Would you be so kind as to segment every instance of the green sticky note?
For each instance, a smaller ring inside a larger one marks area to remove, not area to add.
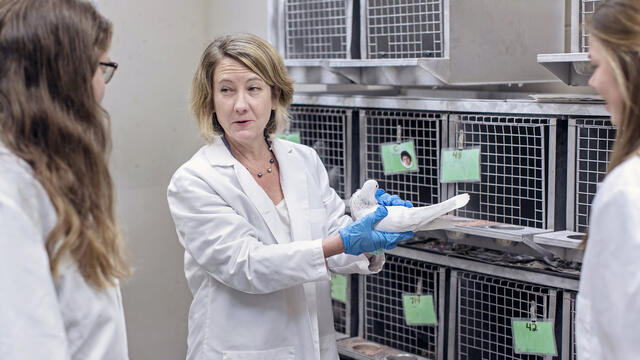
[[[442,183],[459,182],[480,182],[480,148],[458,150],[454,149],[442,149],[441,154],[441,168],[440,170]]]
[[[331,298],[341,302],[346,303],[347,299],[347,277],[343,275],[335,274],[331,273]]]
[[[514,352],[518,354],[557,355],[555,341],[553,321],[539,321],[533,322],[523,319],[518,320],[512,319],[512,327],[514,343]]]
[[[414,144],[413,140],[401,143],[381,144],[381,154],[385,176],[386,175],[408,172],[419,170],[417,157],[415,153]]]
[[[403,305],[406,323],[409,325],[436,325],[437,322],[432,295],[403,295]]]
[[[301,140],[300,133],[291,133],[287,134],[279,134],[276,136],[280,139],[288,140],[289,141],[299,144],[301,143]]]

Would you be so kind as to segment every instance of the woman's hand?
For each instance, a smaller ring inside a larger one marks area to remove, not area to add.
[[[388,250],[396,247],[399,242],[410,238],[414,236],[413,232],[395,233],[382,232],[373,229],[373,225],[388,215],[388,210],[383,206],[379,206],[376,211],[367,215],[361,219],[339,230],[340,236],[344,246],[344,252],[353,255],[359,255],[363,253],[370,253],[380,249]]]

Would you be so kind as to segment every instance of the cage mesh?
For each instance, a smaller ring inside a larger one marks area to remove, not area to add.
[[[418,206],[431,205],[439,202],[438,176],[439,172],[439,154],[440,114],[427,112],[417,112],[398,110],[364,110],[364,129],[360,130],[365,133],[366,137],[361,145],[365,151],[365,157],[361,161],[361,173],[366,174],[366,179],[374,179],[378,181],[380,187],[391,193],[396,194]],[[385,176],[380,153],[380,144],[396,142],[399,128],[401,133],[402,141],[409,139],[414,141],[414,147],[420,172],[405,173]]]
[[[464,147],[481,147],[481,183],[458,183],[454,185],[456,194],[469,193],[471,199],[467,206],[457,210],[455,215],[516,225],[540,228],[546,228],[545,210],[546,206],[546,171],[545,136],[546,128],[550,123],[550,119],[546,118],[476,115],[461,115],[451,119],[457,139],[461,130],[464,135]],[[451,147],[457,146],[451,143]]]
[[[368,0],[366,14],[368,58],[374,59],[381,58],[410,58],[443,57],[443,39],[442,0]]]
[[[330,186],[334,189],[341,198],[345,199],[346,167],[346,134],[347,120],[350,110],[339,108],[297,105],[293,105],[288,109],[291,116],[290,133],[300,132],[301,143],[314,148],[318,153],[328,173]]]
[[[511,318],[530,318],[530,311],[531,301],[535,302],[537,317],[547,318],[549,313],[555,314],[555,309],[549,309],[549,298],[554,290],[536,285],[470,272],[458,272],[457,285],[457,324],[456,331],[458,354],[457,358],[461,360],[472,359],[493,359],[497,360],[516,359],[543,359],[542,356],[514,354],[511,322]]]
[[[347,39],[346,0],[286,0],[285,16],[286,58],[291,59],[331,59],[346,58],[348,49]]]
[[[613,149],[613,145],[616,135],[616,128],[606,119],[575,119],[576,143],[575,205],[574,210],[575,216],[574,221],[575,227],[574,231],[582,232],[586,232],[588,227],[590,206],[597,189],[597,184],[604,179],[611,154]]]
[[[438,353],[437,344],[438,326],[423,326],[407,325],[404,316],[402,298],[403,294],[416,294],[421,282],[421,294],[426,295],[433,295],[435,311],[438,315],[439,277],[439,267],[419,261],[387,254],[384,270],[377,274],[365,276],[364,303],[364,338],[397,349],[428,358],[435,359]],[[437,323],[442,324],[441,318]]]
[[[589,52],[589,46],[588,41],[589,35],[587,29],[587,20],[590,15],[594,13],[598,6],[604,2],[604,0],[581,0],[580,7],[580,46],[581,52]]]

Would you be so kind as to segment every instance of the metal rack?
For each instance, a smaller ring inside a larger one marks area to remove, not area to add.
[[[394,193],[416,205],[429,205],[438,203],[440,199],[438,181],[439,169],[440,127],[442,114],[430,112],[399,110],[366,109],[360,111],[360,150],[361,172],[360,185],[367,179],[377,179],[380,187],[390,193]],[[380,155],[380,144],[401,141],[404,139],[413,139],[418,164],[420,168],[419,172],[407,173],[385,176]]]
[[[342,108],[318,106],[294,105],[288,109],[291,116],[290,132],[300,132],[301,143],[314,148],[318,153],[328,172],[330,185],[342,199],[351,195],[351,191],[349,171],[351,164],[347,154],[347,139],[351,139],[351,110]]]
[[[365,13],[366,33],[366,59],[421,58],[442,58],[444,54],[443,11],[442,0],[367,0]]]
[[[443,359],[444,321],[445,271],[443,267],[407,258],[387,254],[385,268],[380,273],[361,277],[363,285],[362,300],[362,334],[365,339],[417,355],[433,359]],[[403,311],[402,297],[404,293],[414,294],[419,293],[433,295],[435,311],[438,317],[438,326],[412,326],[406,324]]]
[[[569,122],[568,157],[568,186],[567,207],[568,211],[567,222],[567,228],[579,232],[586,232],[588,226],[590,206],[597,189],[597,184],[604,179],[616,136],[616,129],[608,119],[586,118],[571,118]]]
[[[457,114],[449,116],[449,147],[458,147],[461,132],[463,137],[463,147],[481,147],[481,183],[457,183],[444,186],[454,193],[447,197],[461,193],[469,193],[471,197],[470,204],[454,213],[459,216],[543,229],[552,227],[554,200],[554,182],[547,179],[555,179],[555,128],[556,122],[555,118],[506,115]]]
[[[594,13],[598,6],[602,4],[605,0],[580,0],[580,30],[579,34],[580,38],[579,40],[580,46],[580,52],[589,52],[588,36],[589,37],[586,27],[587,18],[589,15]]]
[[[348,57],[349,47],[349,37],[348,1],[344,0],[285,0],[285,31],[286,59],[343,59]]]
[[[449,351],[455,351],[455,358],[463,360],[468,359],[542,359],[542,356],[524,355],[516,355],[513,351],[513,340],[511,330],[511,318],[530,318],[529,309],[531,302],[535,302],[536,313],[540,317],[546,318],[555,316],[556,306],[556,290],[548,287],[466,271],[452,270],[451,276]],[[454,358],[453,354],[449,354],[449,358]]]
[[[562,359],[577,360],[576,341],[576,300],[577,293],[572,291],[563,291],[563,336]]]

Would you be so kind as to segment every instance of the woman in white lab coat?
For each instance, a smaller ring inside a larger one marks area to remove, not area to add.
[[[125,325],[118,282],[129,273],[114,215],[112,181],[109,173],[107,156],[110,140],[107,114],[100,106],[105,86],[117,65],[108,61],[108,52],[113,26],[84,0],[2,0],[0,4],[0,360],[78,359],[128,359]]]
[[[411,237],[412,233],[393,234],[373,231],[373,224],[387,214],[384,206],[355,224],[345,213],[344,203],[329,186],[327,173],[315,151],[309,147],[278,139],[272,135],[284,128],[288,119],[286,110],[292,99],[293,88],[281,58],[275,49],[262,39],[246,33],[219,37],[205,50],[193,82],[192,103],[202,134],[208,143],[174,174],[168,189],[168,201],[179,239],[185,250],[185,274],[194,297],[189,316],[188,360],[231,359],[337,359],[330,294],[330,270],[342,274],[356,273],[365,274],[380,271],[385,255],[374,257],[365,253],[381,248],[394,248],[399,241]]]
[[[606,102],[606,107],[611,115],[611,121],[617,128],[617,136],[606,177],[599,187],[592,205],[590,225],[583,262],[579,294],[577,300],[577,352],[579,359],[614,359],[619,360],[640,358],[640,109],[640,3],[636,0],[609,0],[603,4],[590,20],[590,58],[595,70],[588,84],[597,90]]]

